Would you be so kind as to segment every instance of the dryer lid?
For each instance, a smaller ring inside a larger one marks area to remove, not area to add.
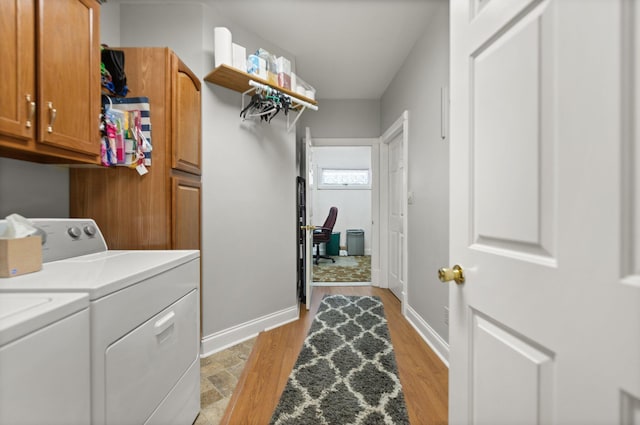
[[[88,294],[84,293],[0,293],[0,346],[1,346],[36,331],[77,312],[89,306]]]
[[[45,263],[41,271],[10,278],[0,278],[0,292],[88,292],[90,300],[95,300],[150,278],[187,263],[192,263],[192,267],[199,267],[199,263],[193,260],[199,260],[200,254],[198,250],[110,250],[102,252]],[[190,288],[197,288],[199,281],[190,282]]]

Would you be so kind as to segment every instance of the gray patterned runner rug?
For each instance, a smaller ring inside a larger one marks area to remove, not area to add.
[[[329,295],[323,298],[270,423],[274,425],[344,425],[409,424],[408,416],[382,303],[378,297]]]

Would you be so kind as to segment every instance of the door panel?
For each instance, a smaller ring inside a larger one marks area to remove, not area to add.
[[[12,0],[0,2],[0,49],[3,59],[2,63],[3,71],[0,80],[0,132],[15,137],[25,139],[34,138],[35,117],[30,115],[31,103],[36,101],[34,72],[35,68],[34,17],[34,2],[30,0]]]
[[[622,88],[622,195],[621,199],[622,219],[620,230],[622,245],[621,278],[619,283],[624,293],[625,303],[618,307],[629,311],[638,310],[637,298],[640,291],[640,119],[640,55],[637,50],[640,45],[640,8],[637,2],[628,1],[622,3]],[[621,425],[640,425],[640,371],[635,367],[623,375],[620,393]],[[623,364],[630,362],[637,367],[638,354],[632,350],[625,350]],[[627,336],[634,331],[627,327],[620,330]],[[640,320],[636,313],[635,324]],[[632,337],[637,343],[637,330],[636,337]]]
[[[622,275],[627,283],[640,285],[640,166],[640,102],[640,56],[636,53],[640,45],[640,8],[636,2],[625,2],[623,10],[623,32],[628,35],[623,40],[623,84],[633,89],[623,91],[622,115],[623,119],[623,167],[622,171],[623,197],[623,219],[622,223],[623,251]]]
[[[404,236],[403,221],[404,223],[403,190],[403,134],[399,133],[389,144],[389,162],[388,166],[389,174],[389,194],[388,198],[389,206],[389,222],[388,226],[389,232],[388,238],[389,244],[389,257],[388,262],[389,266],[388,277],[389,287],[396,297],[402,300],[404,291],[403,284],[403,258]]]
[[[190,177],[185,177],[176,176],[171,177],[172,183],[172,209],[173,213],[172,224],[172,249],[200,249],[201,245],[200,239],[201,217],[201,183],[195,179]]]
[[[99,4],[93,0],[58,0],[54,2],[39,0],[38,55],[38,137],[43,143],[97,156],[100,152],[99,129],[100,99],[100,58],[99,43],[96,39],[99,35]],[[64,69],[64,73],[51,71]],[[55,37],[46,37],[47,34],[55,34]]]
[[[451,2],[451,226],[450,263],[464,266],[466,283],[450,285],[450,424],[619,424],[639,424],[640,376],[640,287],[638,250],[640,214],[638,173],[638,54],[638,6],[636,1],[459,1]]]
[[[552,354],[530,342],[525,338],[474,311],[472,318],[472,334],[471,373],[473,386],[470,392],[470,403],[473,407],[473,423],[499,425],[550,423],[553,398],[554,366]],[[502,409],[494,409],[494,402],[499,397],[501,401]]]
[[[189,74],[184,72],[176,72],[174,84],[176,86],[174,111],[176,118],[174,121],[174,142],[172,160],[172,167],[181,170],[199,175],[201,174],[201,153],[200,149],[201,145],[200,140],[201,123],[199,118],[201,114],[201,106],[200,91],[198,86],[194,82]]]
[[[554,96],[551,74],[549,37],[542,37],[543,29],[550,27],[550,13],[542,13],[546,9],[538,8],[506,30],[496,26],[496,33],[471,56],[470,121],[472,127],[474,226],[473,234],[477,249],[502,249],[504,254],[517,257],[540,256],[552,264],[554,232],[554,174],[553,159],[554,143],[552,122],[539,112],[543,106],[546,113],[552,105],[543,101]]]

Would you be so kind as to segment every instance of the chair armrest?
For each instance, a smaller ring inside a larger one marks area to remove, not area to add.
[[[313,231],[313,235],[314,241],[321,242],[328,242],[330,239],[332,231],[332,229],[324,227],[316,227]]]

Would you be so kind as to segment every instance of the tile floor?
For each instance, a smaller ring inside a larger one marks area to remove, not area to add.
[[[193,425],[218,425],[223,416],[228,403],[255,342],[255,337],[230,348],[201,359],[201,409],[200,414]]]

